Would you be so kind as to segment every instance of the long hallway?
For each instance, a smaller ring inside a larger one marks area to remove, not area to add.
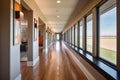
[[[1,0],[0,3],[0,80],[120,80],[120,0],[11,0],[5,1],[7,0]]]
[[[72,57],[71,54],[67,48],[66,50],[66,45],[62,42],[57,41],[52,45],[50,46],[49,50],[45,51],[47,52],[42,52],[42,50],[40,50],[40,60],[38,64],[33,68],[31,68],[27,67],[26,62],[21,62],[22,76],[22,80],[87,80],[86,76],[83,73],[79,68],[77,64],[77,63],[72,59],[76,57]]]

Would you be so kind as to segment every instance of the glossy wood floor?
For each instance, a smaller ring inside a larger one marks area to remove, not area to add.
[[[86,76],[83,73],[79,68],[77,65],[76,61],[75,63],[74,61],[65,48],[65,47],[64,43],[60,42],[56,42],[51,46],[50,46],[49,50],[45,51],[47,52],[42,52],[40,49],[40,60],[38,64],[36,64],[34,68],[27,67],[27,66],[26,62],[21,62],[22,78],[22,80],[87,80]]]

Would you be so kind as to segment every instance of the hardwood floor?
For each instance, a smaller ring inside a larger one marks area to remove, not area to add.
[[[40,56],[40,60],[38,64],[36,64],[34,68],[27,67],[27,66],[26,62],[21,62],[22,78],[22,80],[87,80],[86,76],[83,73],[79,68],[77,65],[77,64],[72,58],[71,56],[70,58],[70,55],[66,50],[64,46],[64,43],[60,42],[56,42],[56,43],[53,44],[55,45],[50,46],[49,50],[45,52],[42,52],[41,49],[39,54]]]

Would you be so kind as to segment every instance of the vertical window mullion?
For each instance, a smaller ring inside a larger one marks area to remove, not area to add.
[[[75,46],[75,25],[73,26],[74,32],[74,48]]]
[[[71,46],[72,44],[72,28],[70,28],[71,30]]]
[[[83,23],[82,25],[83,27],[83,50],[86,51],[86,18],[84,18],[82,19]]]

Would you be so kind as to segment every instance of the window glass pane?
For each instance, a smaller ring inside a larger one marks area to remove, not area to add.
[[[71,42],[71,28],[69,32],[70,34],[70,44]]]
[[[88,17],[87,15],[86,22],[87,20],[86,29],[86,38],[87,36],[86,40],[87,42],[86,43],[86,47],[87,51],[91,52],[92,54],[92,37],[93,39],[92,30],[92,15],[91,13]]]
[[[67,30],[67,42],[69,42],[69,35]]]
[[[67,32],[65,32],[65,39],[66,37],[65,41],[67,42]]]
[[[59,34],[56,35],[58,41],[60,38]]]
[[[80,31],[79,37],[80,35],[79,39],[80,37],[79,41],[80,39],[80,46],[79,44],[80,48],[82,48],[83,42],[82,44],[83,40],[82,42],[83,38],[82,40],[83,36],[82,38],[83,35],[82,28],[83,30],[82,25],[82,21],[80,21],[79,26],[79,30],[80,28],[79,33]]]
[[[68,33],[68,44],[69,42],[69,29],[67,35]]]
[[[66,36],[64,32],[64,38],[66,42]]]
[[[65,33],[65,41],[67,41],[66,32]]]
[[[78,43],[78,24],[76,24],[75,27],[75,46],[79,46],[77,45]]]
[[[68,31],[69,39],[69,44],[70,42],[70,28]]]
[[[72,43],[74,46],[74,25],[72,28]]]
[[[65,42],[66,40],[66,31],[65,33]]]
[[[100,29],[100,36],[99,38],[100,40],[99,47],[100,45],[99,50],[99,56],[104,59],[112,63],[116,64],[116,7],[115,5],[116,1],[114,0],[109,0],[109,1],[102,5],[99,9],[99,15],[100,19],[99,17],[100,21],[99,19],[100,23],[99,21]]]

